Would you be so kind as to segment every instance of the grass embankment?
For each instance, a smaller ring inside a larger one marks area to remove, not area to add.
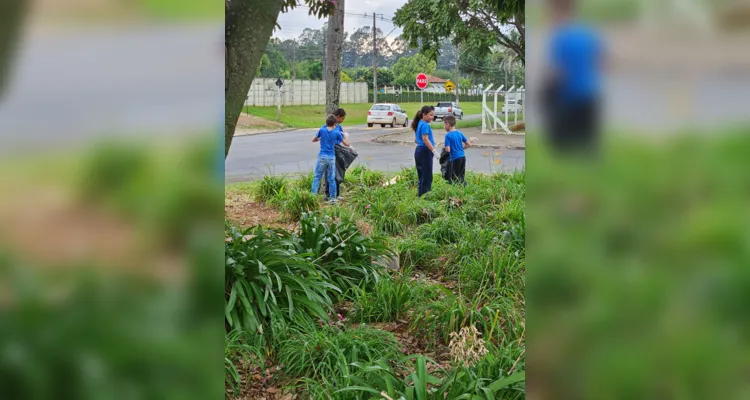
[[[296,180],[270,176],[251,184],[233,185],[226,190],[228,199],[244,195],[247,208],[258,202],[273,209],[273,217],[259,223],[267,226],[281,222],[294,224],[292,230],[267,228],[236,220],[241,211],[242,201],[227,209],[226,280],[226,317],[230,332],[227,347],[227,382],[230,388],[242,385],[242,396],[293,393],[312,398],[352,399],[379,398],[382,391],[395,399],[418,391],[426,399],[458,398],[469,393],[480,399],[524,399],[525,341],[525,219],[524,215],[525,173],[486,175],[468,173],[468,187],[450,186],[436,176],[434,190],[420,199],[416,197],[416,170],[404,169],[395,185],[383,186],[391,178],[357,165],[348,172],[339,205],[326,206],[310,193],[311,174]],[[234,389],[233,397],[240,397],[239,389]]]
[[[299,106],[282,106],[282,115],[281,122],[290,127],[303,128],[315,128],[323,125],[326,117],[324,105],[303,105]],[[366,124],[367,118],[367,113],[372,105],[368,103],[363,103],[359,104],[345,104],[341,106],[347,111],[347,116],[345,125],[359,125]],[[248,106],[243,108],[243,112],[259,117],[275,121],[277,109],[276,107],[252,107]],[[461,107],[465,115],[481,114],[481,103],[478,102],[468,103],[461,103]],[[400,107],[406,111],[410,121],[422,105],[421,103],[399,103]]]

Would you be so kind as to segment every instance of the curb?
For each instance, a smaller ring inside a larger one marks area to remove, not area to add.
[[[525,150],[525,145],[523,146],[494,145],[476,144],[471,147],[474,148],[497,149]],[[379,140],[379,138],[376,138],[371,141],[377,143],[391,144],[410,145],[414,145],[414,143],[412,142],[403,141],[387,139],[383,139]]]
[[[289,129],[285,129],[272,131],[249,132],[245,133],[239,132],[235,132],[234,137],[249,136],[277,133],[295,131],[305,130],[310,128],[287,128]]]

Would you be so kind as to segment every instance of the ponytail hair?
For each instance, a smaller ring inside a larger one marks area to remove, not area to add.
[[[422,120],[424,115],[434,110],[434,108],[430,106],[423,106],[416,114],[411,124],[411,129],[416,132],[419,122],[420,121]]]

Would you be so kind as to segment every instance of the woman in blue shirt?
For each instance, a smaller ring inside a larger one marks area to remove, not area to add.
[[[415,152],[415,160],[418,177],[418,196],[420,197],[431,190],[433,175],[433,157],[438,157],[435,147],[435,143],[430,125],[434,118],[434,108],[429,106],[423,106],[416,114],[412,122],[411,127],[414,132],[417,146]]]

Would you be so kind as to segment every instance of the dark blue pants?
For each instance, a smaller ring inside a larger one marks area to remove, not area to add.
[[[418,196],[420,197],[431,190],[433,178],[433,153],[425,146],[418,146],[415,151],[415,160],[418,177]]]

